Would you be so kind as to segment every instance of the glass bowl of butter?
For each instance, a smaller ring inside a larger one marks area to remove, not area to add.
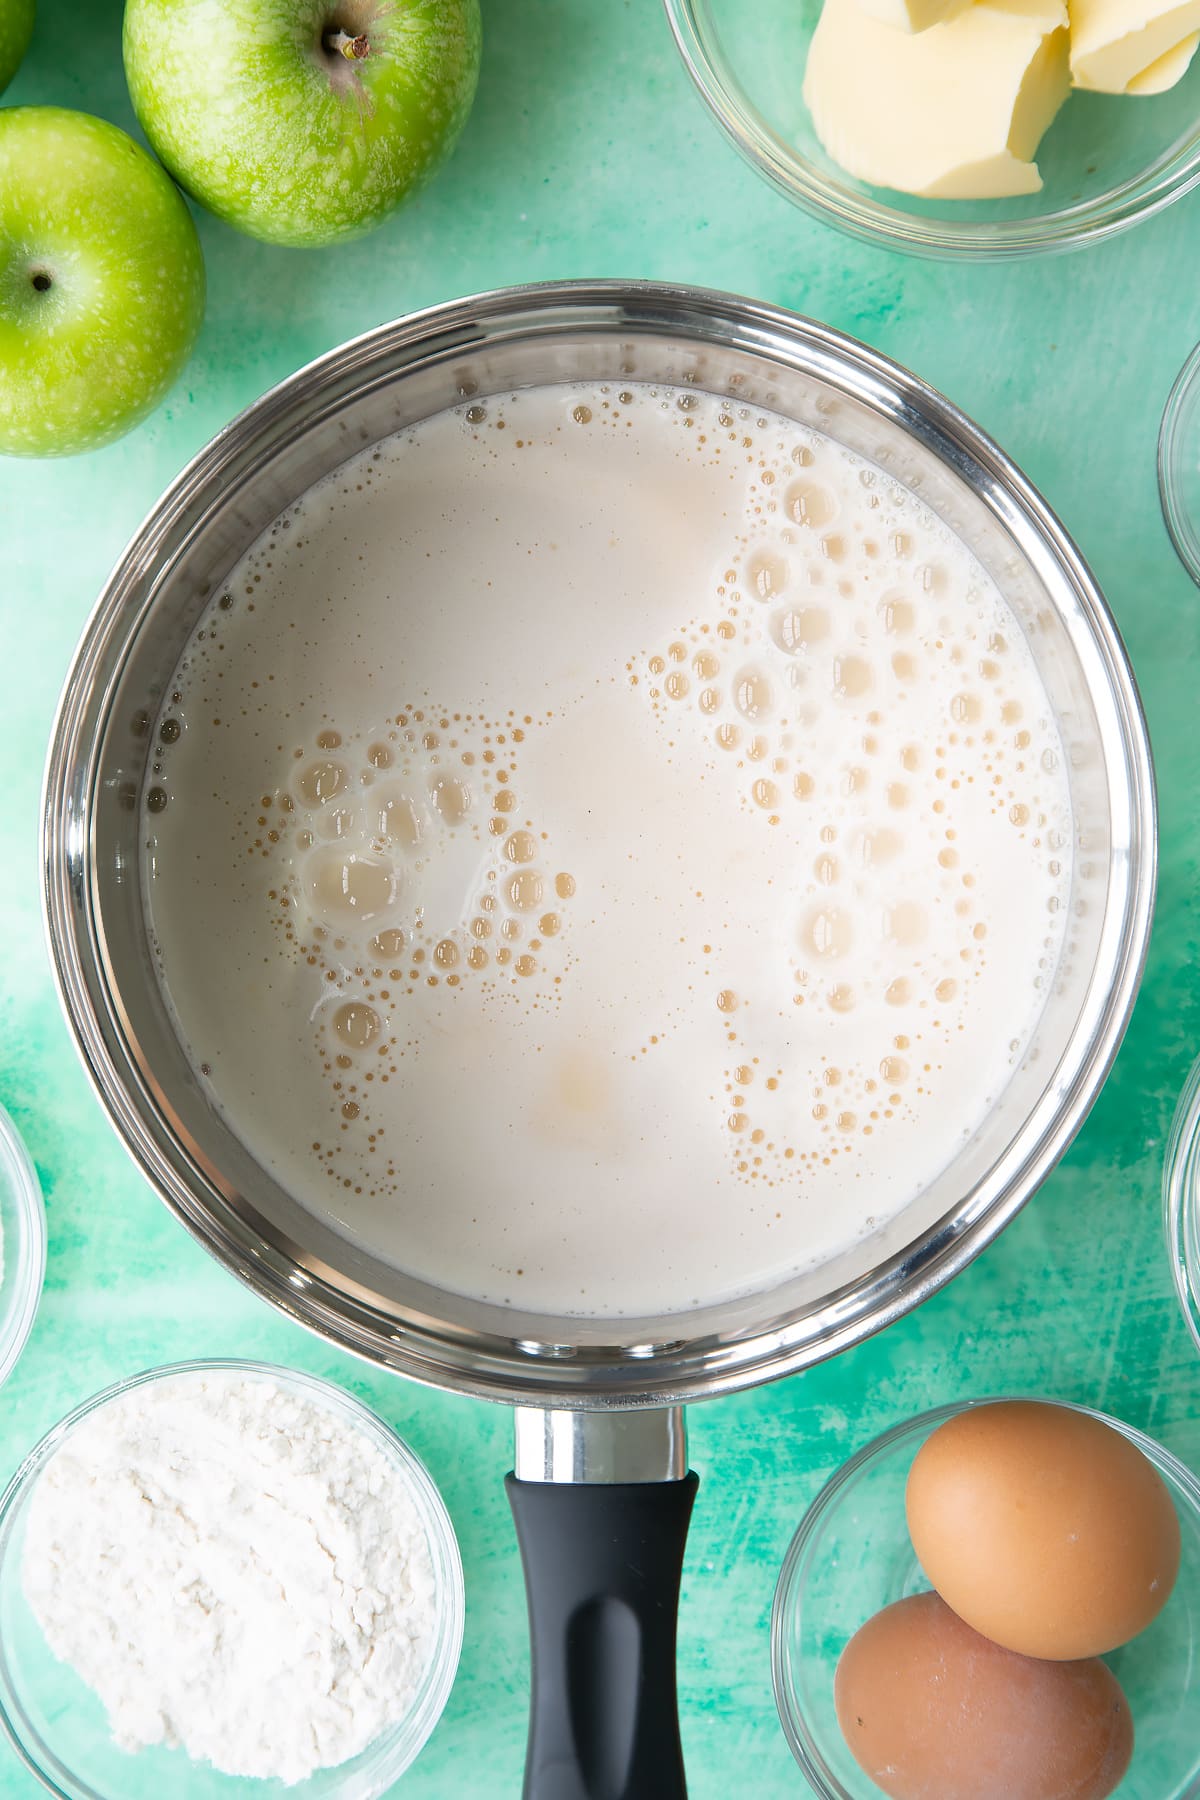
[[[1072,0],[1064,0],[727,0],[663,0],[686,68],[715,118],[740,153],[794,204],[860,238],[910,253],[950,259],[1003,260],[1068,250],[1109,236],[1164,208],[1200,180],[1200,0]]]

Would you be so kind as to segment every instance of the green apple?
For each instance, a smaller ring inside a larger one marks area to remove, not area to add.
[[[200,243],[186,204],[165,171],[120,129],[92,116],[50,106],[0,109],[0,454],[64,455],[120,436],[158,402],[181,368],[195,340],[203,316],[205,283]]]
[[[0,93],[6,88],[18,69],[29,43],[34,23],[35,0],[0,0]]]
[[[318,246],[361,234],[378,223],[434,169],[453,144],[469,113],[477,82],[481,36],[479,0],[127,0],[124,21],[124,65],[136,114],[153,148],[182,185],[209,209],[251,235],[285,245]]]

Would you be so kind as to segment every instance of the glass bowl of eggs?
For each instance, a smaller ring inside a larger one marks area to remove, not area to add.
[[[1075,0],[1068,33],[1066,5],[989,0],[964,8],[959,0],[663,0],[686,69],[718,124],[747,161],[797,206],[857,237],[897,250],[943,258],[998,260],[1066,250],[1107,237],[1160,210],[1200,181],[1200,58],[1189,68],[1196,40],[1162,0],[1139,6],[1136,21],[1120,1],[1103,11],[1094,0]],[[983,189],[996,197],[955,197]]]
[[[1131,1426],[1081,1407],[1023,1400],[985,1400],[943,1407],[907,1421],[874,1440],[832,1477],[806,1514],[785,1557],[771,1617],[773,1680],[784,1735],[814,1792],[831,1800],[997,1800],[1109,1800],[1195,1800],[1200,1794],[1200,1482],[1175,1456]]]

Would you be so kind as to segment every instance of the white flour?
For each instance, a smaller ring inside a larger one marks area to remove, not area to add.
[[[26,1596],[56,1657],[71,1664],[105,1704],[116,1743],[128,1751],[155,1744],[174,1746],[228,1774],[296,1781],[355,1756],[409,1710],[432,1653],[437,1605],[429,1547],[407,1483],[371,1441],[313,1398],[286,1391],[265,1377],[227,1373],[175,1376],[132,1390],[78,1427],[46,1467],[32,1498],[23,1569]]]

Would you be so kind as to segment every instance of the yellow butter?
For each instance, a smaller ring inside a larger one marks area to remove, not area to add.
[[[910,33],[921,33],[959,12],[970,0],[858,0],[863,12],[895,29]]]
[[[1152,0],[1070,0],[1071,74],[1076,87],[1111,93],[1151,94],[1163,92],[1179,80],[1189,65],[1200,34],[1200,0],[1191,0],[1165,7]]]
[[[922,197],[953,199],[994,198],[1038,192],[1042,181],[1033,161],[1039,142],[1069,91],[1067,11],[1063,0],[1015,0],[1003,7],[981,0],[919,34],[905,34],[863,11],[859,0],[827,0],[810,47],[803,94],[818,138],[831,158],[857,179]]]
[[[1200,30],[1192,34],[1129,82],[1126,92],[1132,95],[1152,95],[1167,91],[1178,82],[1186,71],[1200,42]]]

